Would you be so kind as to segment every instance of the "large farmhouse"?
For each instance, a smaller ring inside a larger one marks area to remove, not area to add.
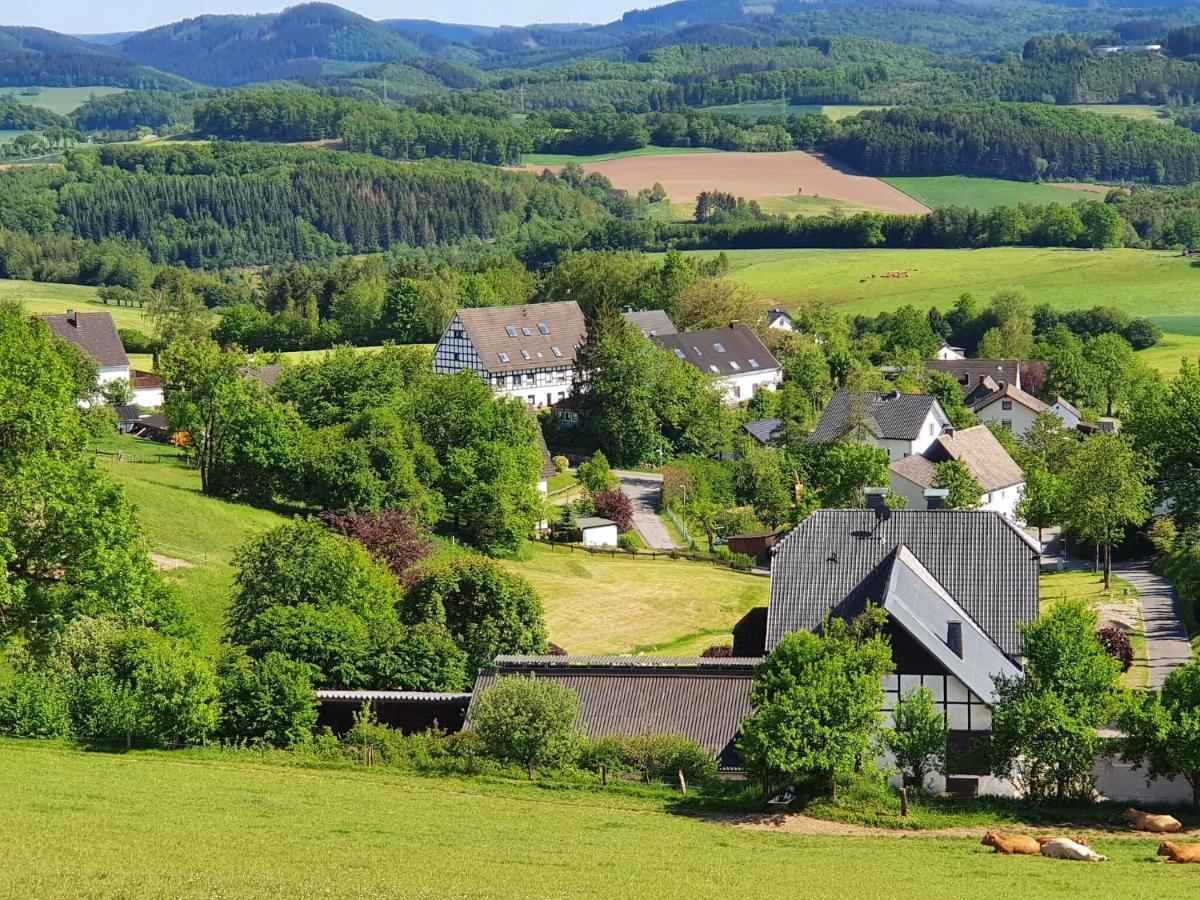
[[[672,334],[657,334],[650,337],[660,346],[674,353],[677,358],[690,364],[715,380],[727,403],[736,404],[750,399],[761,390],[775,390],[782,381],[782,370],[778,362],[754,332],[743,323],[734,322],[726,326]]]
[[[475,371],[492,386],[498,396],[518,398],[537,408],[551,406],[567,397],[571,390],[577,355],[586,338],[585,318],[576,302],[559,302],[458,310],[437,343],[434,354],[434,371],[439,374],[454,374],[461,371]]]
[[[951,424],[938,399],[928,395],[906,394],[896,391],[887,394],[872,392],[859,393],[839,392],[832,397],[809,441],[848,441],[866,443],[887,450],[891,459],[895,460],[924,452]]]

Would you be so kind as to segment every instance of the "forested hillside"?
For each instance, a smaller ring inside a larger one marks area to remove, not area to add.
[[[183,79],[136,64],[116,54],[110,49],[89,44],[81,40],[44,29],[0,26],[0,87],[37,85],[50,86],[107,85],[132,88],[168,90],[185,88],[187,83]]]

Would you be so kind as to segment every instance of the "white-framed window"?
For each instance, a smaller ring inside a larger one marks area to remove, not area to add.
[[[725,349],[722,343],[716,341],[713,345],[714,350],[719,353],[724,353]]]
[[[549,326],[544,323],[538,323],[537,327],[539,331],[542,335],[549,335],[550,331]]]
[[[1013,427],[1012,420],[1004,419],[1006,420],[1001,420],[1001,426],[1006,429],[1011,431]]]
[[[506,326],[505,329],[506,333],[509,337],[513,338],[517,337],[517,329],[513,326]]]
[[[1010,400],[1002,400],[1002,410],[1007,411],[1012,410],[1013,406],[1013,402]]]

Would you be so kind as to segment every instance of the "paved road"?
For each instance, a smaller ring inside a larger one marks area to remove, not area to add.
[[[1146,561],[1114,564],[1114,572],[1131,582],[1140,592],[1148,649],[1149,685],[1153,689],[1159,689],[1170,671],[1189,662],[1193,651],[1178,613],[1175,591],[1167,580],[1151,572]]]
[[[657,511],[663,476],[657,474],[625,471],[614,471],[620,480],[621,490],[632,500],[635,528],[647,546],[657,549],[672,549],[676,546]]]

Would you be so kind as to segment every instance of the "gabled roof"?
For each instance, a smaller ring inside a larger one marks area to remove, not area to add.
[[[965,396],[970,394],[982,379],[990,377],[997,382],[1005,381],[1020,384],[1020,362],[1013,360],[981,359],[935,360],[926,360],[925,365],[929,371],[945,372],[954,376],[959,382]]]
[[[276,385],[280,373],[286,368],[286,364],[277,364],[251,365],[240,368],[240,372],[243,377],[256,380],[269,389]]]
[[[1000,400],[1010,400],[1023,406],[1035,413],[1040,413],[1049,409],[1048,405],[1036,397],[1009,383],[1002,383],[997,390],[972,404],[971,409],[976,412],[980,411]]]
[[[921,454],[913,455],[894,461],[891,465],[891,471],[920,486],[927,488],[934,486],[934,464],[955,460],[963,461],[986,493],[1026,482],[1024,474],[987,426],[980,425],[941,436]]]
[[[776,418],[771,418],[744,423],[742,427],[748,434],[761,444],[766,445],[770,443],[781,424],[781,420]]]
[[[755,333],[744,323],[732,323],[727,326],[666,335],[656,335],[652,338],[657,344],[706,374],[715,377],[727,377],[777,369],[779,364]]]
[[[902,545],[915,555],[936,581],[1010,657],[1021,654],[1022,642],[1019,625],[1033,620],[1038,613],[1040,552],[1036,544],[1005,517],[995,512],[951,510],[816,510],[774,546],[766,650],[772,649],[787,632],[817,629],[829,613],[849,618],[861,612],[868,601],[883,603],[896,549]]]
[[[504,373],[556,368],[573,367],[578,349],[586,340],[586,326],[583,314],[575,301],[557,302],[481,308],[460,308],[455,313],[488,373]]]
[[[809,436],[809,441],[837,441],[846,437],[856,415],[854,406],[861,403],[862,423],[878,440],[912,440],[919,436],[920,429],[931,412],[941,427],[949,425],[949,420],[935,397],[917,394],[865,392],[860,394],[839,391],[831,398],[816,428]]]
[[[897,548],[881,604],[894,622],[907,632],[972,692],[990,706],[995,700],[993,676],[1020,677],[1020,671],[997,644],[938,582],[914,554],[905,545]],[[950,645],[948,624],[953,622],[958,624],[958,649]]]
[[[47,315],[41,317],[57,336],[81,350],[103,368],[128,367],[129,363],[120,336],[110,313],[104,312],[85,313],[71,311],[60,315]]]
[[[767,315],[768,323],[772,325],[778,321],[785,320],[789,323],[794,324],[794,321],[786,311],[780,308],[773,308],[769,310]]]
[[[1082,419],[1083,415],[1078,408],[1060,395],[1055,395],[1053,406],[1057,405],[1061,407],[1072,414],[1077,418]]]
[[[551,679],[577,692],[581,706],[576,725],[593,738],[614,735],[681,734],[699,742],[725,769],[739,767],[734,744],[742,720],[751,713],[750,696],[756,659],[657,658],[645,657],[500,657],[493,667],[483,670],[476,681],[472,709],[482,692],[502,676],[535,674],[539,678]]]
[[[643,310],[639,311],[627,310],[622,314],[625,321],[642,331],[644,336],[676,334],[678,330],[665,311],[660,309],[658,310]]]

